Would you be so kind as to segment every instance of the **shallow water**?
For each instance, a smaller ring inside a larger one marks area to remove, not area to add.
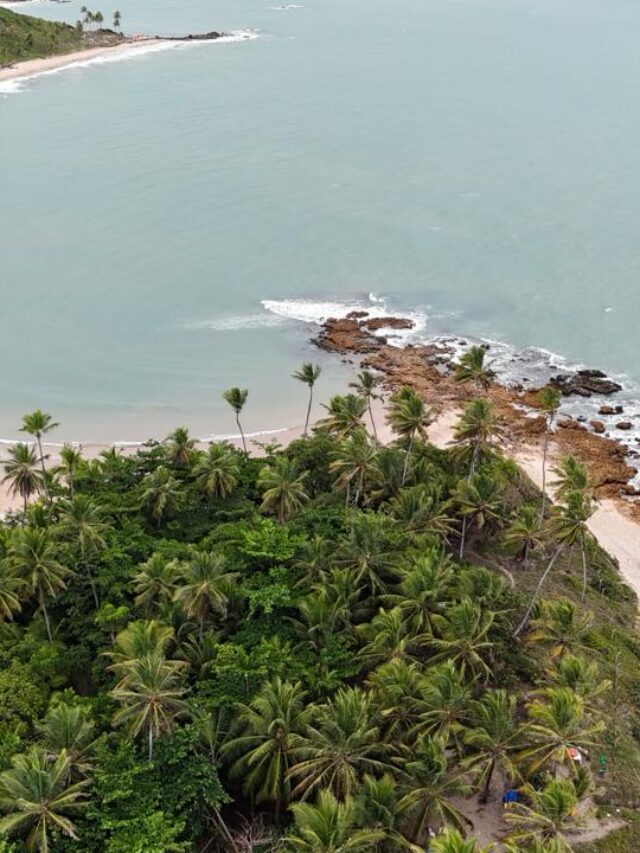
[[[311,328],[299,320],[324,311],[312,302],[366,303],[373,292],[391,309],[419,314],[424,335],[450,333],[490,337],[520,349],[536,345],[571,360],[627,375],[631,397],[640,374],[636,332],[640,306],[637,240],[640,107],[639,5],[631,0],[300,0],[301,8],[279,11],[271,0],[115,0],[98,6],[106,17],[118,6],[126,31],[165,34],[213,29],[259,31],[258,40],[182,47],[51,74],[0,89],[0,276],[3,322],[0,338],[0,436],[13,435],[21,412],[39,405],[56,413],[66,438],[136,440],[186,422],[199,436],[234,426],[219,393],[231,383],[250,388],[247,428],[280,427],[304,416],[305,389],[287,377],[303,359],[321,358],[307,343]],[[75,22],[80,5],[43,2],[22,4],[23,11]],[[348,382],[347,372],[337,360],[323,358],[325,395]]]

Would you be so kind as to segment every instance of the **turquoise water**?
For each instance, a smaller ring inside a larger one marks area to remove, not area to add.
[[[287,377],[302,360],[319,356],[306,342],[313,328],[292,318],[321,316],[323,299],[351,306],[376,293],[390,309],[420,313],[426,335],[448,332],[489,337],[519,348],[534,346],[640,381],[636,330],[640,309],[637,224],[640,220],[640,54],[637,49],[640,7],[635,0],[301,0],[300,8],[278,11],[279,0],[112,0],[97,5],[106,16],[119,7],[125,31],[167,34],[214,29],[259,31],[257,40],[187,46],[43,76],[0,90],[0,286],[3,323],[0,338],[0,436],[13,435],[20,412],[41,405],[63,421],[62,437],[82,439],[140,439],[184,422],[201,435],[233,429],[219,393],[231,383],[249,387],[248,429],[276,428],[302,419],[305,391]],[[66,4],[39,2],[20,6],[26,12],[75,22],[81,2]],[[324,394],[344,385],[348,375],[339,361],[325,359]],[[277,300],[276,313],[265,311],[261,300]]]

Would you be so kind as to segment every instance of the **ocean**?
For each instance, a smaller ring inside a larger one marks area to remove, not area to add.
[[[245,419],[249,432],[303,423],[307,390],[289,376],[302,361],[317,360],[325,368],[317,390],[318,400],[346,387],[353,369],[311,347],[314,321],[359,307],[408,315],[417,321],[411,340],[443,336],[489,340],[503,378],[542,377],[565,365],[588,365],[622,378],[627,413],[640,416],[639,285],[640,137],[640,5],[632,0],[310,0],[282,6],[275,0],[110,0],[97,6],[107,21],[118,7],[126,33],[178,34],[219,29],[237,36],[224,42],[152,48],[115,60],[95,62],[0,86],[0,289],[3,323],[0,338],[0,438],[16,436],[21,414],[38,406],[56,415],[59,439],[139,441],[185,423],[199,437],[233,432],[233,418],[220,393],[232,384],[250,389]],[[39,1],[12,7],[18,11],[75,22],[82,4]],[[567,405],[590,416],[601,401]]]

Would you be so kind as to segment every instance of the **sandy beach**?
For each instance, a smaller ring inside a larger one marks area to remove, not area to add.
[[[104,56],[115,56],[133,51],[137,49],[163,43],[165,40],[152,37],[131,38],[119,44],[85,49],[71,53],[63,54],[16,63],[10,67],[0,68],[0,82],[29,77],[39,74],[60,69],[78,63]]]

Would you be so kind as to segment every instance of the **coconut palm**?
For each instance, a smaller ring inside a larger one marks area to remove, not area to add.
[[[379,778],[368,775],[364,776],[360,795],[358,799],[361,824],[373,830],[384,832],[384,840],[376,845],[373,849],[382,853],[397,853],[404,850],[414,853],[422,853],[423,848],[413,845],[404,835],[401,830],[404,815],[399,807],[400,791],[396,780],[390,773],[386,773]]]
[[[381,743],[379,729],[374,722],[370,696],[358,687],[342,687],[323,705],[317,708],[314,720],[308,727],[305,741],[292,749],[293,765],[288,774],[296,783],[291,795],[305,799],[321,789],[330,789],[337,797],[348,797],[356,792],[362,776],[366,773],[378,774],[392,768],[386,754],[386,746]]]
[[[476,345],[471,347],[460,357],[460,361],[456,366],[454,372],[454,377],[455,381],[462,384],[471,382],[481,391],[486,393],[496,374],[490,368],[485,365],[486,347]]]
[[[422,700],[419,707],[419,718],[411,733],[414,737],[421,735],[435,735],[444,737],[447,743],[451,740],[458,744],[462,732],[469,720],[470,688],[461,670],[450,660],[428,669],[422,687]]]
[[[303,436],[307,436],[309,422],[313,400],[313,388],[321,373],[321,369],[320,365],[315,365],[309,362],[303,364],[301,368],[292,374],[292,378],[296,379],[301,382],[307,385],[309,390],[309,396],[304,429]]]
[[[376,475],[377,471],[376,463],[377,451],[377,446],[370,443],[369,438],[364,430],[353,431],[349,437],[339,443],[332,455],[332,461],[330,465],[330,471],[337,476],[336,486],[346,494],[346,500],[347,506],[353,498],[353,505],[357,507],[366,495],[366,488]]]
[[[237,426],[240,434],[244,451],[246,454],[247,450],[244,432],[239,417],[246,403],[248,396],[248,390],[236,387],[232,387],[223,393],[223,399],[230,405],[234,412]]]
[[[165,655],[170,645],[174,640],[174,631],[172,627],[155,620],[141,620],[131,622],[119,633],[115,639],[112,650],[105,653],[113,662],[109,668],[124,680],[129,670],[137,660],[152,654]]]
[[[80,469],[83,462],[82,450],[81,446],[77,448],[70,444],[65,444],[60,452],[60,463],[56,469],[56,473],[63,476],[66,480],[71,496],[74,497],[75,487],[75,482],[77,474]]]
[[[466,405],[454,430],[453,447],[452,454],[455,461],[459,464],[467,466],[469,480],[473,477],[478,466],[485,461],[489,461],[495,456],[502,433],[502,427],[500,418],[496,413],[492,403],[485,399],[479,398],[471,401]]]
[[[388,579],[393,578],[392,559],[394,552],[393,542],[394,526],[390,519],[376,514],[361,512],[353,516],[347,536],[343,539],[337,551],[336,557],[339,564],[352,570],[357,583],[368,590],[370,596],[386,591]]]
[[[4,464],[5,475],[2,482],[9,484],[12,494],[21,497],[23,501],[24,510],[26,514],[28,502],[32,495],[37,494],[45,488],[43,473],[38,466],[38,460],[34,448],[24,443],[16,443],[9,448],[8,453],[9,458]]]
[[[479,803],[488,803],[492,778],[496,769],[507,779],[513,780],[518,776],[518,771],[515,756],[517,751],[522,745],[522,729],[517,718],[517,696],[508,694],[505,690],[487,690],[481,699],[472,701],[469,707],[469,723],[463,735],[463,739],[470,753],[463,765],[473,769],[477,777],[477,782],[480,792]]]
[[[447,827],[429,842],[429,849],[430,853],[491,853],[495,849],[493,844],[486,846],[480,847],[475,839],[465,839],[455,827]],[[545,849],[544,853],[552,853],[552,851]]]
[[[423,484],[404,488],[390,501],[388,506],[390,515],[402,525],[404,529],[412,533],[431,535],[443,538],[446,542],[456,529],[455,523],[447,513],[448,503],[441,501],[437,491]]]
[[[238,484],[240,468],[237,453],[231,448],[222,444],[211,444],[204,456],[200,457],[194,468],[194,474],[198,487],[210,498],[224,499],[232,493]]]
[[[329,414],[320,421],[319,425],[337,437],[343,439],[355,432],[363,429],[362,419],[367,411],[367,401],[359,395],[349,394],[343,396],[337,395],[331,398],[329,405],[323,405]]]
[[[121,19],[122,17],[120,11],[115,10],[113,14],[113,26],[114,30],[119,31],[122,29],[121,24]]]
[[[589,612],[583,613],[575,603],[568,599],[564,598],[557,600],[544,602],[539,616],[530,622],[531,630],[527,637],[527,642],[531,644],[537,643],[548,646],[548,653],[552,660],[561,659],[567,654],[581,651],[588,647],[586,640],[589,634],[593,621],[593,614]]]
[[[10,564],[9,560],[0,558],[0,620],[5,619],[12,620],[15,613],[20,612],[21,608],[21,593],[24,586],[24,582],[18,575],[14,567]]]
[[[602,679],[597,663],[588,661],[583,658],[570,654],[557,659],[545,672],[546,680],[554,687],[566,687],[583,700],[586,708],[590,711],[600,696],[611,688],[611,682],[607,679]]]
[[[409,660],[396,658],[377,667],[367,678],[367,686],[371,690],[374,704],[379,714],[383,739],[387,743],[412,740],[408,734],[418,722],[420,713],[424,706],[423,697],[425,686],[425,679],[417,662]]]
[[[539,520],[541,525],[544,518],[547,497],[546,492],[547,459],[549,442],[561,403],[561,392],[553,386],[549,385],[541,389],[538,394],[538,403],[545,419],[545,429],[543,445],[542,471],[541,504]]]
[[[262,490],[263,500],[261,506],[262,511],[273,511],[281,524],[296,513],[309,499],[304,486],[308,475],[306,471],[300,473],[295,461],[279,455],[272,464],[267,464],[261,469],[258,479],[258,487]]]
[[[27,851],[45,853],[50,850],[50,832],[55,829],[65,835],[77,840],[76,828],[71,818],[83,811],[87,804],[87,787],[91,784],[88,778],[70,785],[70,759],[64,751],[51,760],[41,746],[33,746],[27,753],[16,755],[12,758],[12,767],[0,774],[0,809],[6,814],[0,821],[0,833],[23,838]]]
[[[522,558],[525,571],[528,569],[531,552],[539,550],[544,543],[544,538],[540,530],[538,511],[533,505],[525,504],[513,515],[510,526],[505,531],[502,538],[507,547],[514,549],[518,558]]]
[[[193,549],[189,559],[179,564],[180,577],[182,582],[175,591],[174,600],[181,605],[185,613],[196,620],[199,626],[199,634],[202,638],[205,626],[212,612],[224,619],[227,615],[228,604],[233,582],[238,576],[237,572],[229,571],[225,557],[219,554]]]
[[[138,571],[133,579],[136,594],[135,605],[149,615],[157,614],[164,606],[169,604],[173,599],[180,572],[177,561],[166,560],[160,553],[154,553],[147,561],[138,567]]]
[[[428,635],[417,634],[409,621],[405,619],[401,606],[397,606],[389,610],[381,608],[375,616],[370,621],[357,626],[356,633],[365,643],[358,654],[369,668],[396,659],[412,659],[424,648],[428,640]]]
[[[166,467],[161,466],[145,476],[143,480],[143,490],[140,504],[159,528],[164,520],[169,519],[177,513],[184,503],[184,493],[179,482]]]
[[[54,760],[57,755],[63,752],[67,755],[70,775],[75,779],[88,777],[93,769],[93,754],[95,743],[94,723],[84,708],[62,703],[50,706],[44,720],[36,726],[40,741],[50,759]]]
[[[446,738],[435,736],[421,736],[415,745],[406,748],[406,756],[400,758],[402,769],[408,778],[407,791],[399,801],[399,809],[408,815],[412,827],[411,836],[416,842],[420,842],[426,832],[447,824],[460,828],[464,825],[466,819],[454,803],[453,799],[469,792],[469,787],[460,776],[455,776],[450,773],[446,753]]]
[[[86,494],[77,494],[60,504],[60,511],[59,530],[62,535],[76,541],[79,547],[81,565],[87,576],[92,592],[96,609],[100,608],[100,602],[90,565],[90,558],[94,557],[107,548],[105,536],[112,528],[105,522],[102,509]]]
[[[382,396],[375,392],[380,383],[380,378],[368,370],[363,370],[357,374],[357,380],[353,382],[349,383],[349,387],[354,389],[359,397],[366,401],[375,441],[378,441],[377,431],[372,408],[372,404],[373,400],[382,400]]]
[[[391,405],[387,415],[387,421],[395,432],[408,443],[403,474],[402,485],[406,482],[409,462],[411,458],[416,438],[426,441],[428,428],[433,421],[433,415],[432,410],[425,406],[424,400],[415,390],[408,386],[403,386],[393,394],[390,401]]]
[[[377,843],[385,839],[385,834],[383,830],[371,828],[358,828],[358,807],[353,797],[348,796],[342,801],[337,800],[330,790],[320,791],[316,804],[304,803],[293,804],[291,810],[295,821],[290,834],[284,838],[285,850],[289,853],[369,853],[376,848]]]
[[[583,822],[578,815],[576,809],[578,798],[573,781],[566,779],[550,779],[541,791],[528,784],[521,789],[527,804],[521,801],[513,804],[506,815],[506,820],[516,828],[509,835],[510,840],[519,843],[524,842],[528,847],[533,842],[545,843],[551,841],[557,842],[554,850],[560,853],[570,853],[574,849],[564,835],[568,832],[573,832],[581,827]]]
[[[434,616],[444,614],[447,606],[451,601],[455,574],[454,563],[441,547],[433,546],[416,557],[408,566],[400,568],[400,581],[397,594],[389,595],[385,599],[399,605],[406,619],[418,633],[434,635]]]
[[[66,588],[66,579],[74,574],[72,570],[64,566],[56,559],[54,547],[47,529],[27,527],[16,531],[12,537],[7,558],[9,565],[24,582],[26,593],[36,597],[43,614],[48,638],[52,641],[51,625],[46,605],[47,598],[54,598],[60,590]]]
[[[191,438],[187,428],[183,427],[177,427],[165,440],[167,447],[168,457],[171,464],[177,467],[184,467],[188,465],[193,456],[195,444],[195,439]]]
[[[555,488],[557,498],[561,500],[565,500],[572,494],[576,493],[590,499],[593,495],[594,484],[590,479],[585,466],[573,456],[569,455],[561,458],[557,466],[553,471],[557,478],[552,484]]]
[[[527,708],[530,721],[527,731],[527,738],[529,745],[520,755],[526,763],[531,774],[547,766],[553,773],[560,765],[573,763],[572,752],[575,748],[590,749],[596,744],[605,724],[601,722],[594,722],[589,716],[586,710],[584,700],[566,687],[552,687],[545,690],[542,697],[531,702]]]
[[[58,423],[53,422],[51,415],[45,413],[38,409],[30,414],[23,416],[23,423],[20,431],[32,435],[36,440],[38,447],[42,473],[42,481],[47,499],[50,499],[47,481],[47,475],[45,465],[45,457],[43,453],[42,438],[44,436],[59,426]]]
[[[499,481],[490,473],[482,471],[473,475],[471,479],[459,481],[455,491],[454,498],[463,520],[459,554],[459,558],[463,560],[468,528],[473,525],[479,531],[499,526],[503,518],[504,510],[503,490]]]
[[[241,779],[244,791],[252,796],[256,802],[270,801],[275,803],[277,820],[279,821],[282,807],[287,805],[291,792],[288,772],[292,765],[293,750],[302,743],[312,710],[306,699],[306,694],[300,682],[287,682],[276,676],[272,681],[266,682],[251,703],[238,706],[236,714],[236,725],[231,737],[222,749],[222,755],[232,762],[230,771],[232,776]]]
[[[488,679],[492,672],[485,659],[495,645],[490,638],[496,615],[493,611],[480,606],[465,596],[461,601],[448,609],[446,616],[441,620],[439,630],[440,636],[431,641],[437,653],[432,660],[445,659],[450,660],[465,673]]]
[[[189,666],[185,661],[167,660],[160,652],[153,652],[130,662],[127,668],[125,677],[117,687],[111,691],[112,698],[122,706],[113,717],[114,726],[126,725],[129,737],[134,738],[144,735],[147,741],[149,762],[153,759],[154,740],[164,732],[172,731],[177,720],[188,715],[188,706],[183,697],[187,689],[183,686],[183,671]]]

